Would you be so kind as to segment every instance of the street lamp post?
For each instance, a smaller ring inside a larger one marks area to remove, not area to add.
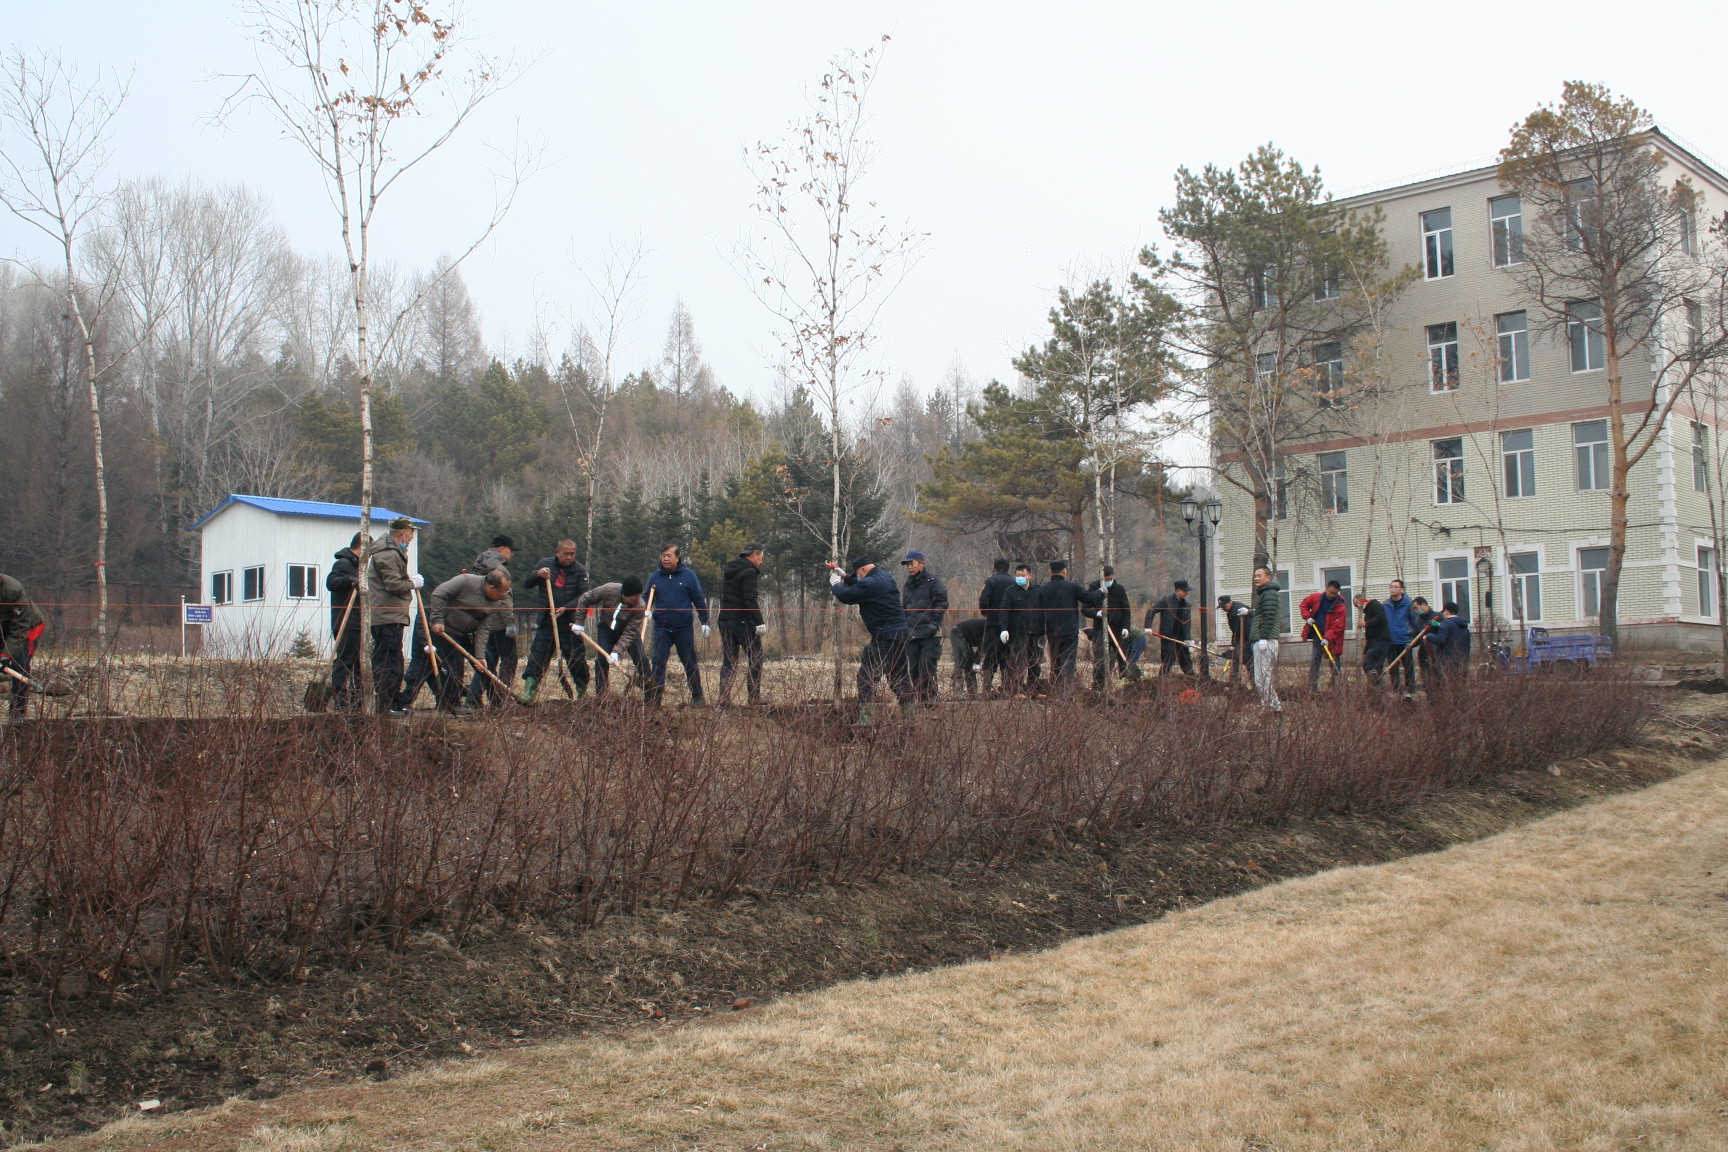
[[[1209,678],[1211,628],[1205,624],[1212,602],[1209,581],[1209,558],[1208,539],[1214,537],[1222,514],[1222,501],[1216,498],[1210,499],[1203,506],[1190,495],[1181,501],[1181,510],[1189,532],[1196,537],[1199,547],[1199,612],[1202,636],[1200,659],[1200,670],[1202,678]]]

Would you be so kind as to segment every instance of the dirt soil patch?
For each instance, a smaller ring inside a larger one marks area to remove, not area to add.
[[[1106,843],[1083,838],[995,869],[961,866],[941,875],[895,875],[878,882],[614,918],[592,929],[536,921],[477,930],[461,949],[435,932],[419,933],[398,953],[377,952],[359,969],[317,969],[295,984],[223,985],[191,971],[175,990],[158,994],[134,987],[111,999],[71,999],[56,1005],[0,982],[0,1145],[91,1129],[152,1100],[155,1115],[211,1105],[232,1097],[267,1098],[307,1084],[392,1076],[431,1061],[590,1032],[612,1033],[710,1016],[838,982],[1044,948],[1075,937],[1140,923],[1278,880],[1350,865],[1379,863],[1470,841],[1604,795],[1644,787],[1728,751],[1728,701],[1674,692],[1674,703],[1636,746],[1524,772],[1382,812],[1175,833],[1160,829]]]

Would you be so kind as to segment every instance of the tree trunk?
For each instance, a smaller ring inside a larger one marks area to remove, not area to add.
[[[359,597],[359,632],[361,644],[360,678],[363,701],[375,705],[376,699],[370,658],[364,644],[370,638],[371,616],[368,589],[369,563],[365,556],[371,534],[371,517],[374,495],[374,449],[371,403],[372,371],[367,300],[366,232],[364,224],[361,229],[361,259],[351,265],[352,286],[356,311],[357,337],[357,366],[359,374],[359,412],[361,428],[361,515],[362,553],[355,595]]]
[[[1604,308],[1604,342],[1606,358],[1606,378],[1609,406],[1609,430],[1611,447],[1610,536],[1608,563],[1602,577],[1599,600],[1599,628],[1618,651],[1618,595],[1627,541],[1629,488],[1628,484],[1629,464],[1623,412],[1621,362],[1611,311]]]
[[[67,291],[71,310],[78,325],[82,344],[82,365],[85,381],[92,439],[93,465],[97,523],[95,567],[97,591],[97,653],[106,653],[108,592],[106,573],[106,558],[109,521],[105,469],[105,457],[94,336],[78,295],[70,246],[66,250]]]
[[[830,376],[831,459],[830,464],[832,485],[831,498],[830,550],[835,564],[844,565],[848,561],[843,551],[841,535],[841,416],[838,378]],[[837,604],[833,613],[832,644],[833,663],[831,692],[833,701],[837,704],[842,698],[843,676],[842,629],[844,614]]]

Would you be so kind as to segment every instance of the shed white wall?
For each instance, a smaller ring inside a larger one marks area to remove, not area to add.
[[[273,513],[238,501],[225,508],[202,527],[201,596],[204,603],[211,603],[212,575],[222,572],[232,573],[232,602],[214,607],[212,624],[204,626],[204,652],[220,658],[279,657],[288,655],[296,636],[304,631],[320,654],[327,658],[332,655],[329,614],[330,594],[323,588],[335,555],[359,529],[359,521]],[[288,565],[307,565],[314,569],[313,598],[288,599]],[[252,602],[243,601],[245,568],[264,567],[263,598]],[[409,571],[417,571],[418,537],[408,546]],[[383,533],[383,525],[374,523],[374,535]]]

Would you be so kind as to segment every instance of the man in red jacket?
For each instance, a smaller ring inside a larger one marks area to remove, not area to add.
[[[1299,610],[1304,623],[1302,634],[1311,644],[1311,659],[1309,679],[1310,691],[1317,691],[1322,664],[1330,664],[1335,684],[1340,674],[1339,660],[1342,654],[1343,640],[1349,615],[1348,606],[1342,595],[1340,581],[1328,581],[1324,592],[1311,594],[1301,602]]]

